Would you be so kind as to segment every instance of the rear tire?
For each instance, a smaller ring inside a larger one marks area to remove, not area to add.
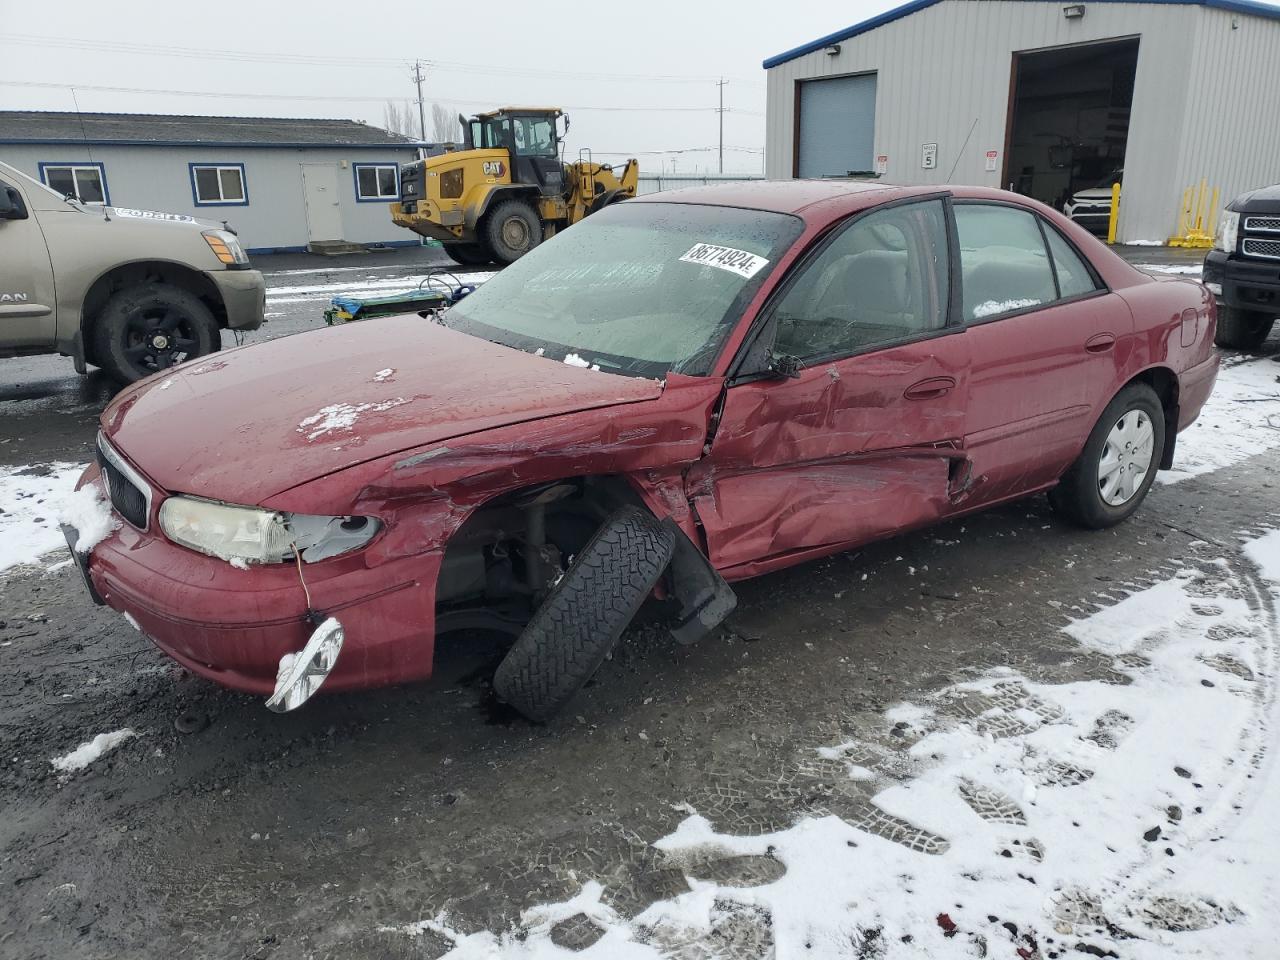
[[[542,603],[495,673],[493,684],[497,697],[533,721],[543,721],[561,709],[596,672],[667,567],[674,549],[673,534],[644,510],[625,506],[606,519]]]
[[[221,339],[218,323],[209,308],[190,291],[170,284],[152,282],[120,290],[111,297],[96,318],[93,325],[94,357],[103,370],[122,384],[130,383],[173,366],[220,349]]]
[[[501,203],[487,216],[484,229],[488,246],[497,262],[504,265],[510,264],[536,246],[541,240],[541,224],[534,210],[525,201],[509,200]]]
[[[466,266],[475,266],[486,265],[492,262],[494,258],[484,245],[479,243],[451,243],[443,245],[444,253],[457,263]]]
[[[1215,342],[1220,347],[1243,350],[1256,350],[1268,338],[1275,320],[1264,313],[1225,306],[1219,306]]]
[[[1163,407],[1155,391],[1143,382],[1126,386],[1108,405],[1091,433],[1082,452],[1048,496],[1051,504],[1057,514],[1078,525],[1092,529],[1103,529],[1119,523],[1136,511],[1154,482],[1164,447],[1166,424]]]

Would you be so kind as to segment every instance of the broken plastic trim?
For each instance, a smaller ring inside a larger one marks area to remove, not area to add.
[[[296,654],[287,654],[281,659],[274,691],[266,703],[267,708],[278,713],[288,712],[302,705],[317,692],[336,664],[344,639],[344,630],[337,618],[329,617],[315,629],[301,652]]]

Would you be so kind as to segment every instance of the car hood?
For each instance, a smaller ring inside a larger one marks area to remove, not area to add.
[[[118,396],[101,416],[107,438],[161,489],[253,505],[301,484],[375,458],[501,426],[598,407],[657,399],[663,390],[660,382],[574,367],[459,333],[413,315],[358,323],[291,336],[202,358],[142,382]]]
[[[1091,188],[1084,190],[1078,191],[1072,195],[1072,201],[1077,203],[1082,202],[1087,202],[1110,201],[1112,197],[1112,190],[1109,188]]]

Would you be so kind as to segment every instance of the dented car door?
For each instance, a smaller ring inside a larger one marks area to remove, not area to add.
[[[953,478],[962,478],[969,345],[962,329],[951,325],[946,213],[941,198],[879,208],[852,219],[803,260],[759,319],[759,336],[771,344],[768,356],[730,382],[708,454],[689,474],[689,494],[701,523],[713,563],[729,577],[749,576],[793,561],[797,553],[826,553],[934,521],[948,511]],[[750,353],[764,357],[758,344]]]

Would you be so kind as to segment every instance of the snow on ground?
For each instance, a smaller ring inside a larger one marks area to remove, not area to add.
[[[59,506],[65,497],[71,493],[75,482],[83,470],[84,466],[61,462],[39,467],[0,468],[0,571],[19,564],[35,563],[42,554],[65,546],[65,541],[59,529],[57,517]]]
[[[63,756],[52,759],[51,763],[54,768],[65,773],[75,772],[83,769],[137,734],[131,729],[125,728],[117,731],[100,734]]]
[[[1134,263],[1135,268],[1144,272],[1194,277],[1199,278],[1203,272],[1203,264],[1189,264],[1183,265]]]
[[[1246,543],[1243,557],[1199,564],[1066,628],[1081,644],[1111,658],[1112,678],[1040,685],[1006,668],[944,689],[924,702],[885,713],[873,740],[852,739],[813,750],[809,763],[840,796],[861,797],[853,775],[886,737],[894,716],[910,717],[906,756],[873,771],[879,791],[835,815],[803,819],[788,829],[759,837],[722,834],[695,812],[655,845],[673,867],[685,869],[692,890],[629,918],[618,915],[601,897],[608,891],[587,878],[573,900],[525,910],[519,930],[462,934],[451,928],[447,914],[398,928],[410,937],[429,931],[454,943],[446,958],[796,957],[955,960],[984,957],[1030,960],[1086,955],[1165,960],[1182,957],[1274,957],[1274,918],[1280,910],[1280,834],[1273,821],[1280,804],[1280,770],[1272,750],[1278,721],[1276,670],[1280,649],[1280,531]],[[555,931],[571,928],[599,937],[580,953],[557,945]],[[773,861],[774,869],[751,880],[722,879],[743,861]],[[690,865],[719,860],[721,880],[698,880]]]
[[[1173,469],[1156,474],[1160,482],[1173,483],[1232,465],[1252,456],[1280,446],[1280,362],[1267,357],[1248,357],[1224,353],[1224,360],[1214,391],[1196,423],[1179,435]]]
[[[374,277],[326,282],[317,284],[274,285],[268,288],[266,296],[269,307],[285,304],[315,301],[326,301],[336,296],[368,297],[411,291],[427,284],[423,283],[430,275],[447,284],[479,285],[494,275],[495,271],[446,273],[417,274],[394,277]]]

